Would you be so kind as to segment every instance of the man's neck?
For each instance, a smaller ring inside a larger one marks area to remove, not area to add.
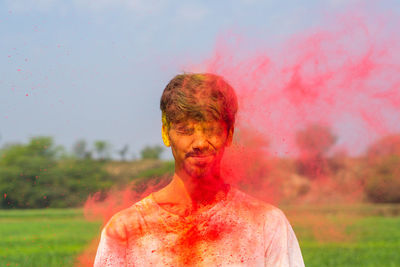
[[[159,191],[153,194],[154,198],[158,204],[168,211],[182,216],[186,216],[190,214],[196,213],[209,208],[215,204],[221,199],[225,197],[230,187],[224,183],[222,179],[218,176],[199,178],[182,177],[182,175],[175,173],[171,182],[165,187]]]

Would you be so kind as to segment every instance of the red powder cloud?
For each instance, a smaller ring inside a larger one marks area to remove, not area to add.
[[[386,134],[400,131],[397,121],[400,119],[400,57],[399,34],[390,30],[383,20],[378,22],[375,15],[373,20],[360,16],[340,16],[324,29],[313,29],[296,34],[276,47],[261,46],[255,51],[249,51],[243,37],[226,36],[218,41],[214,55],[201,65],[206,71],[223,75],[234,87],[240,98],[240,110],[238,122],[239,130],[250,125],[272,143],[274,149],[271,153],[277,152],[281,154],[287,152],[295,156],[298,152],[294,142],[295,133],[310,124],[319,123],[332,127],[340,135],[339,139],[351,153],[360,152],[374,139]],[[349,137],[348,131],[356,131],[361,134],[354,140]],[[345,127],[350,121],[354,125]]]
[[[218,40],[213,56],[199,64],[205,71],[222,75],[231,83],[236,90],[240,101],[237,125],[237,141],[224,158],[225,170],[230,170],[228,177],[252,194],[270,202],[277,203],[284,192],[279,192],[289,178],[272,160],[274,156],[297,158],[299,164],[308,165],[303,168],[307,175],[322,177],[327,188],[334,191],[335,186],[327,180],[330,174],[326,169],[323,157],[335,153],[355,156],[365,152],[369,145],[380,138],[400,131],[399,123],[400,119],[400,37],[398,32],[391,28],[391,17],[363,13],[335,16],[330,23],[326,23],[321,27],[307,30],[294,35],[275,46],[268,46],[262,40],[255,50],[253,44],[247,44],[244,36],[225,35]],[[307,133],[309,137],[320,149],[310,149],[310,142],[303,138],[303,142],[309,145],[301,145],[301,132]],[[324,146],[332,148],[323,150]],[[322,185],[317,183],[316,188]]]
[[[250,50],[243,36],[239,38],[225,35],[218,39],[216,47],[212,56],[195,67],[187,67],[186,71],[201,68],[205,71],[222,75],[236,90],[239,101],[239,110],[236,132],[236,141],[226,152],[223,162],[223,172],[228,181],[255,196],[269,202],[278,203],[283,196],[290,196],[292,188],[288,180],[296,187],[296,192],[304,186],[304,181],[297,175],[290,160],[282,161],[277,157],[297,158],[298,162],[314,162],[320,160],[320,156],[333,151],[324,148],[330,143],[337,144],[338,165],[341,155],[354,155],[364,152],[367,146],[377,139],[389,134],[400,132],[400,61],[400,43],[399,33],[390,28],[391,16],[380,20],[378,15],[351,15],[338,16],[329,24],[325,24],[323,28],[311,29],[294,35],[275,46],[261,45],[264,41],[254,50],[254,44]],[[130,191],[124,191],[108,197],[106,202],[100,204],[91,197],[85,205],[86,214],[102,214],[105,222],[114,213],[129,206],[142,196],[135,195]],[[359,191],[355,190],[357,183],[339,187],[329,177],[330,173],[324,170],[324,163],[322,158],[322,162],[310,167],[314,175],[325,179],[317,179],[309,186],[311,190],[320,191],[318,197],[327,196],[335,191],[349,190],[348,198],[357,198]],[[310,133],[320,142],[312,142],[303,138],[303,145],[299,145],[302,131]],[[324,129],[332,129],[331,136]]]

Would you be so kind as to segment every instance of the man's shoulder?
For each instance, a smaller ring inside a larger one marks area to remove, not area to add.
[[[147,196],[129,207],[120,211],[113,215],[106,225],[103,230],[109,237],[120,240],[125,240],[129,237],[133,235],[139,235],[142,230],[142,226],[147,217],[152,216],[152,213],[157,212],[149,196]]]

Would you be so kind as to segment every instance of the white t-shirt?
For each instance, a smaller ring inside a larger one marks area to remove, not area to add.
[[[103,230],[95,261],[95,266],[209,266],[304,266],[303,260],[297,239],[288,221],[282,211],[275,207],[255,199],[232,187],[225,198],[206,211],[195,216],[182,217],[168,212],[159,206],[151,195],[113,216]]]

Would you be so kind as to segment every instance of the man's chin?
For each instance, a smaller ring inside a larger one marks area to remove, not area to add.
[[[198,166],[187,166],[185,169],[185,170],[190,177],[197,179],[203,179],[211,176],[212,172],[212,170],[211,166],[200,167]]]

